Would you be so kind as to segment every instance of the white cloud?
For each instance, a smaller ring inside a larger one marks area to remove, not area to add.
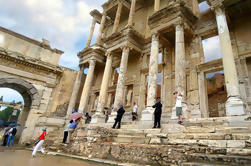
[[[89,13],[95,8],[101,9],[101,4],[107,0],[94,0],[90,1],[84,0],[17,0],[10,0],[6,1],[2,0],[0,3],[0,24],[5,27],[32,38],[39,40],[45,38],[49,40],[52,46],[62,50],[65,52],[62,56],[60,60],[60,64],[72,68],[77,68],[78,64],[77,52],[84,48],[89,32],[90,27],[92,18]],[[93,39],[97,33],[95,31]]]
[[[3,96],[3,101],[6,102],[12,102],[14,99],[16,103],[17,102],[22,101],[20,102],[24,103],[23,98],[18,92],[12,89],[8,88],[0,88],[0,97]]]
[[[210,38],[209,38],[202,41],[204,53],[205,58],[205,62],[211,61],[213,60],[222,58],[220,45],[219,36],[215,36]]]

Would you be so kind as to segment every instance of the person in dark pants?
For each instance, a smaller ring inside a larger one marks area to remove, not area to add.
[[[8,138],[9,134],[8,136],[8,132],[10,129],[10,127],[6,127],[5,130],[3,141],[3,142],[2,146],[6,146]]]
[[[160,98],[157,98],[157,103],[151,107],[155,108],[154,115],[154,124],[153,128],[157,128],[155,127],[160,128],[161,128],[160,122],[161,118],[162,110],[162,105],[160,101]]]
[[[70,121],[70,122],[66,127],[64,131],[64,133],[63,142],[61,143],[66,144],[67,139],[69,130],[71,123],[73,123],[73,120]]]
[[[114,130],[118,122],[118,126],[117,129],[120,129],[121,124],[121,120],[123,116],[123,115],[125,112],[124,107],[123,109],[123,105],[121,105],[117,112],[117,115],[115,119],[115,122],[112,128],[114,128]]]

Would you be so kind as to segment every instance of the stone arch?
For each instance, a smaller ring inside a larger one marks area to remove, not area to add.
[[[10,88],[15,90],[19,92],[22,96],[24,100],[24,106],[27,107],[35,106],[39,106],[40,100],[40,98],[37,89],[30,83],[26,81],[19,78],[16,78],[12,77],[10,78],[0,78],[0,87]]]
[[[21,113],[18,118],[18,123],[21,125],[18,127],[18,131],[15,140],[18,141],[18,139],[21,144],[23,139],[24,141],[27,136],[27,134],[24,134],[25,132],[29,134],[30,134],[26,129],[28,126],[29,130],[33,130],[34,126],[32,126],[28,124],[26,124],[28,117],[31,114],[32,110],[37,110],[40,104],[40,97],[37,89],[30,83],[29,82],[19,78],[12,77],[8,77],[6,78],[0,78],[0,89],[1,87],[13,89],[20,93],[24,100],[24,107]],[[24,130],[25,128],[26,130],[26,131]]]

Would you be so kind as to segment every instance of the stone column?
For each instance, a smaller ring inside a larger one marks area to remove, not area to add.
[[[160,7],[160,0],[155,0],[154,5],[154,12],[155,12],[159,11]]]
[[[200,106],[201,114],[202,118],[207,118],[209,117],[208,106],[208,97],[206,83],[205,73],[201,71],[198,75],[199,92],[199,94],[200,98],[199,96]]]
[[[154,108],[151,107],[155,104],[157,85],[157,81],[158,67],[158,63],[159,45],[159,34],[153,34],[152,37],[151,50],[149,68],[149,78],[148,83],[147,102],[147,108],[142,112],[142,116],[141,123],[140,127],[144,128],[148,128],[153,126],[154,114],[153,116]]]
[[[82,77],[83,75],[84,67],[81,67],[77,74],[73,89],[70,100],[67,111],[67,118],[69,114],[70,115],[75,106],[77,98],[79,91],[80,86]]]
[[[89,95],[92,84],[93,79],[94,75],[94,71],[96,63],[96,61],[92,59],[90,60],[89,61],[89,67],[88,72],[84,86],[81,97],[80,102],[79,108],[79,112],[85,113],[83,112],[85,112],[88,105],[88,99],[90,95]]]
[[[229,32],[224,9],[222,9],[219,7],[215,8],[216,18],[218,28],[218,32],[221,46],[222,57],[223,63],[224,72],[226,88],[227,88],[227,93],[228,99],[226,103],[226,115],[229,116],[243,115],[245,114],[245,110],[243,102],[240,98],[239,84],[236,67],[232,48]]]
[[[136,0],[132,0],[131,2],[131,6],[130,11],[128,22],[128,26],[132,26],[133,24],[133,19],[135,12]]]
[[[104,12],[102,16],[102,17],[101,21],[98,35],[96,41],[97,44],[100,44],[101,42],[102,35],[105,23],[106,19],[106,12]]]
[[[178,23],[176,26],[175,47],[175,91],[176,91],[183,94],[183,102],[185,101],[186,89],[186,69],[185,52],[184,33],[184,28],[182,23]],[[183,117],[186,117],[187,111],[187,107],[185,103],[184,102],[182,106],[183,110]],[[172,111],[172,114],[171,119],[177,119],[175,111],[175,106]]]
[[[175,52],[175,90],[179,92],[179,93],[183,93],[185,96],[186,88],[186,69],[185,52],[184,34],[184,29],[182,24],[178,24],[177,26],[176,24],[176,35]]]
[[[100,93],[98,101],[97,108],[96,112],[91,121],[91,123],[104,123],[105,121],[105,115],[104,117],[103,112],[106,100],[108,87],[110,78],[111,78],[112,64],[112,55],[109,53],[107,56],[105,68],[102,80],[101,86]]]
[[[93,34],[95,27],[95,25],[97,21],[95,17],[93,17],[92,24],[89,35],[86,45],[86,47],[89,47],[92,39]]]
[[[121,15],[122,7],[122,3],[119,3],[118,6],[115,19],[113,28],[112,33],[118,32],[117,31],[119,24]]]
[[[122,49],[122,55],[120,65],[120,67],[118,79],[116,90],[114,105],[114,107],[111,116],[109,118],[108,123],[114,122],[114,117],[116,116],[116,112],[119,106],[120,105],[125,103],[123,103],[124,89],[125,77],[127,70],[128,60],[130,48],[128,46],[124,46]]]

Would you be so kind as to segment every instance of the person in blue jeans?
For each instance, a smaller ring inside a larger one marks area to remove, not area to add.
[[[17,130],[15,126],[11,127],[11,128],[8,132],[8,139],[6,145],[6,147],[8,147],[10,143],[10,146],[13,146],[14,141],[16,133],[17,133]]]

